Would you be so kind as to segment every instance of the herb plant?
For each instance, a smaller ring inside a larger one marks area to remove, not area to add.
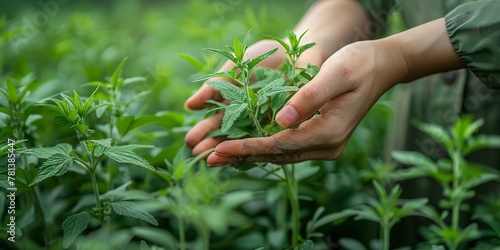
[[[149,148],[153,146],[132,144],[126,145],[113,145],[112,137],[100,139],[92,137],[95,132],[87,122],[89,116],[108,104],[95,104],[94,98],[98,90],[97,87],[88,98],[82,98],[75,90],[72,97],[61,93],[61,99],[51,99],[52,104],[43,104],[37,105],[50,109],[56,113],[54,120],[59,125],[68,127],[75,131],[78,144],[74,145],[66,143],[61,143],[53,147],[33,148],[24,150],[23,154],[36,156],[42,163],[33,179],[29,182],[29,186],[34,186],[48,178],[66,175],[71,170],[77,172],[75,165],[81,168],[90,175],[95,204],[93,208],[87,208],[71,214],[63,221],[62,228],[64,232],[63,243],[64,248],[70,247],[78,236],[87,228],[93,218],[97,219],[101,225],[104,233],[109,233],[110,228],[108,224],[113,212],[118,215],[140,219],[154,225],[158,225],[157,220],[146,210],[134,202],[128,199],[125,190],[128,185],[124,185],[116,189],[110,190],[104,194],[100,191],[98,177],[107,166],[102,163],[110,164],[110,159],[121,164],[138,166],[151,171],[155,170],[147,160],[132,151],[142,148]],[[113,74],[111,81],[112,86],[123,82],[123,79],[118,79],[124,60]],[[114,101],[111,105],[116,108]],[[113,112],[117,112],[114,108]]]
[[[216,80],[218,81],[209,80],[205,83],[219,91],[224,99],[229,100],[229,104],[213,101],[207,101],[216,107],[208,111],[212,113],[224,109],[224,114],[220,132],[214,135],[224,135],[229,138],[256,137],[269,136],[283,129],[276,124],[275,116],[292,94],[314,77],[318,70],[316,66],[310,65],[306,68],[298,68],[295,63],[303,52],[312,47],[314,43],[300,45],[301,40],[307,31],[297,37],[293,32],[289,31],[287,37],[289,44],[282,39],[273,38],[284,47],[288,57],[280,68],[280,72],[264,68],[255,68],[259,63],[275,54],[278,48],[273,49],[263,54],[251,59],[244,58],[248,46],[235,37],[233,41],[233,46],[227,46],[228,50],[210,49],[205,50],[221,55],[235,64],[231,70],[205,75],[194,80],[201,81],[216,77],[224,77],[230,81]],[[298,184],[295,178],[295,165],[281,165],[288,195],[292,209],[292,219],[293,223],[292,230],[291,245],[296,246],[301,239],[300,232],[300,211],[298,199]],[[235,164],[235,168],[246,169],[256,165],[246,164],[242,167]],[[256,80],[252,85],[250,79],[254,73]],[[247,121],[251,121],[250,126]]]
[[[429,228],[429,234],[432,238],[431,243],[444,243],[448,249],[458,249],[460,245],[477,238],[481,236],[476,223],[470,224],[463,229],[460,225],[462,212],[470,210],[470,206],[465,202],[475,196],[475,189],[481,184],[499,179],[498,173],[487,167],[468,162],[465,157],[475,151],[485,148],[500,148],[500,137],[493,135],[474,135],[483,124],[483,120],[473,121],[472,116],[464,116],[459,119],[452,128],[448,130],[438,125],[416,122],[416,126],[444,146],[449,158],[442,158],[434,161],[419,152],[403,152],[399,151],[393,152],[393,158],[399,162],[413,167],[407,170],[402,170],[392,173],[393,178],[414,178],[420,176],[429,176],[433,178],[442,186],[443,198],[438,205],[444,210],[440,214],[432,206],[422,210],[425,215],[437,224]]]

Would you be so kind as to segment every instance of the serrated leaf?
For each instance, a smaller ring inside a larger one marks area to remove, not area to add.
[[[66,143],[62,143],[57,145],[53,147],[49,147],[37,148],[22,150],[21,153],[34,155],[36,157],[40,159],[46,159],[57,153],[65,155],[69,155],[70,153],[73,149],[71,145]]]
[[[426,170],[429,173],[433,173],[438,171],[438,166],[431,159],[424,155],[420,153],[416,152],[398,151],[394,151],[392,154],[392,158],[399,162],[407,165],[411,165],[419,167],[423,167],[422,169]]]
[[[239,118],[241,113],[247,108],[248,104],[246,103],[230,103],[232,104],[228,105],[225,111],[223,118],[221,130],[222,132],[226,132],[231,128],[235,121]]]
[[[244,91],[243,89],[232,84],[226,81],[225,81],[219,80],[221,81],[210,81],[206,82],[206,84],[212,87],[220,92],[223,97],[224,98],[228,100],[237,100],[242,101],[246,100],[246,96]]]
[[[121,163],[130,164],[152,170],[154,170],[153,166],[145,159],[133,152],[134,149],[141,148],[151,148],[154,146],[144,145],[137,145],[133,145],[117,146],[113,146],[105,150],[104,154],[117,162]]]
[[[281,93],[274,96],[271,101],[271,108],[274,113],[281,109],[286,102],[288,98],[286,94],[287,93]]]
[[[204,48],[203,50],[207,51],[221,55],[231,61],[235,63],[237,62],[237,58],[232,54],[224,50],[217,49],[211,48]]]
[[[446,130],[442,127],[438,125],[434,124],[430,124],[424,123],[414,120],[413,119],[413,124],[420,130],[424,132],[430,136],[435,140],[441,143],[447,147],[447,148],[451,148],[453,146],[453,142],[450,136]]]
[[[60,176],[65,174],[73,164],[73,159],[69,156],[64,154],[56,153],[51,156],[43,163],[38,172],[33,180],[29,185],[32,186],[47,178],[54,176]]]
[[[233,74],[232,75],[230,71],[221,71],[223,72],[219,72],[203,75],[193,80],[193,82],[205,81],[206,80],[217,77],[223,77],[231,79],[235,81],[237,81],[237,80]]]
[[[258,56],[253,59],[251,59],[248,65],[249,69],[250,69],[254,68],[257,64],[266,59],[270,57],[274,54],[275,54],[278,49],[279,48],[276,48]]]
[[[80,212],[82,213],[75,214],[70,216],[65,219],[62,225],[63,231],[63,246],[65,249],[70,247],[73,243],[74,241],[87,227],[91,217],[89,216],[91,215],[86,212]]]
[[[120,201],[111,204],[112,208],[113,208],[114,212],[120,215],[134,218],[143,220],[153,225],[158,226],[158,222],[150,213],[140,206],[132,202],[126,201]]]
[[[107,139],[94,140],[90,140],[88,141],[93,142],[98,144],[106,148],[112,147],[111,146],[112,139],[110,138],[105,138]]]
[[[235,56],[237,60],[238,61],[242,61],[244,55],[246,50],[246,45],[241,43],[237,37],[235,36],[233,40],[233,48]]]
[[[284,86],[285,82],[284,79],[277,79],[260,89],[257,93],[258,101],[258,105],[261,105],[266,102],[269,98],[273,98],[276,95],[281,93],[294,92],[298,90],[298,87],[292,86]]]

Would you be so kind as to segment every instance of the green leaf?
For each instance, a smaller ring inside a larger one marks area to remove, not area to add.
[[[209,48],[204,48],[203,50],[214,53],[221,55],[227,59],[235,63],[238,61],[236,57],[232,54],[231,53],[224,50]]]
[[[273,89],[269,89],[268,92],[266,92],[258,97],[258,105],[261,105],[265,103],[270,98],[272,98],[278,94],[283,93],[295,92],[298,91],[298,87],[292,86],[279,86],[281,87],[276,87]],[[257,93],[258,94],[260,91]]]
[[[73,164],[73,159],[69,156],[64,154],[56,153],[51,156],[43,163],[38,172],[33,180],[29,185],[32,186],[47,178],[54,176],[60,176],[65,174]]]
[[[428,199],[426,198],[417,198],[419,199],[414,199],[406,201],[404,203],[401,208],[399,212],[399,217],[404,217],[423,207],[428,203]]]
[[[471,138],[464,148],[464,155],[466,155],[477,150],[487,148],[500,148],[500,136],[494,135],[478,135],[478,136]]]
[[[18,97],[20,101],[24,99],[25,95],[30,91],[35,89],[36,85],[40,82],[36,81],[35,82],[32,74],[31,74],[26,76],[28,79],[29,83],[25,86],[22,89],[18,95]]]
[[[234,100],[245,101],[246,97],[245,93],[243,89],[232,84],[226,81],[218,80],[220,81],[210,81],[206,82],[206,84],[212,87],[220,92],[223,97],[224,98],[228,100]]]
[[[392,154],[392,158],[399,162],[403,164],[415,166],[419,167],[429,173],[433,173],[438,172],[438,166],[431,159],[424,155],[420,153],[416,152],[398,151],[394,151]]]
[[[77,111],[78,112],[83,116],[83,114],[79,112],[82,111],[82,101],[80,97],[76,91],[74,90],[73,89],[74,98],[73,96],[72,103],[74,107]]]
[[[121,163],[130,164],[142,167],[150,170],[154,170],[153,166],[145,159],[133,152],[134,149],[141,148],[151,148],[154,146],[146,145],[138,145],[132,144],[134,145],[117,146],[113,146],[105,150],[104,153],[106,155],[117,162]]]
[[[270,57],[274,54],[275,54],[278,49],[279,48],[274,48],[276,49],[273,49],[250,60],[248,65],[249,69],[253,69],[257,64],[266,59]]]
[[[148,212],[145,209],[138,205],[132,202],[126,201],[121,201],[113,203],[111,205],[113,209],[117,214],[143,220],[153,225],[158,226],[158,221]]]
[[[224,114],[222,124],[221,130],[222,132],[226,132],[231,128],[235,121],[239,118],[241,113],[248,107],[248,103],[234,103],[234,102],[227,106],[227,107]]]
[[[30,154],[40,159],[46,159],[57,153],[65,155],[69,155],[72,151],[73,149],[71,145],[66,143],[62,143],[57,145],[53,147],[36,148],[32,149],[21,150],[20,153],[26,154]]]
[[[272,36],[268,35],[264,35],[264,37],[274,40],[281,44],[285,49],[286,52],[290,51],[290,46],[283,40],[279,38]]]
[[[206,80],[217,77],[223,77],[231,79],[237,82],[238,82],[238,79],[229,71],[221,71],[223,72],[219,72],[203,75],[193,80],[193,82],[205,81]]]
[[[111,77],[110,82],[115,89],[120,89],[121,87],[118,80],[120,76],[122,70],[127,59],[127,57],[125,57],[120,63],[117,67],[113,73]]]
[[[112,139],[110,138],[105,138],[107,139],[93,140],[88,140],[91,142],[95,143],[104,147],[107,148],[111,147]]]
[[[82,213],[75,214],[70,216],[65,219],[62,225],[63,231],[63,246],[65,249],[70,247],[73,243],[77,236],[81,234],[87,227],[91,217],[89,216],[91,215],[86,212],[80,212]]]
[[[117,120],[116,125],[117,129],[121,136],[125,135],[130,129],[130,125],[131,126],[135,118],[134,116],[122,116]]]
[[[366,250],[366,247],[360,242],[354,239],[348,238],[341,238],[340,240],[339,238],[339,243],[342,248],[342,249],[349,250]]]
[[[233,40],[233,48],[237,61],[242,61],[246,50],[246,45],[241,43],[237,37],[235,36]]]
[[[82,107],[82,116],[86,117],[89,113],[94,111],[95,110],[100,106],[104,106],[104,104],[94,106],[94,108],[92,108],[92,106],[95,95],[97,92],[99,88],[99,85],[98,85],[91,95],[90,95],[84,103]]]
[[[359,214],[359,212],[354,210],[349,210],[344,210],[326,215],[321,218],[317,220],[313,227],[313,231],[318,228],[325,225],[333,222],[340,219],[343,219]]]
[[[204,66],[201,61],[200,61],[194,57],[188,54],[184,54],[182,53],[177,55],[183,59],[187,62],[193,66],[199,71],[203,71],[204,67]]]
[[[298,53],[301,54],[305,51],[311,48],[317,44],[313,42],[314,43],[309,43],[298,47]]]
[[[11,106],[18,104],[19,98],[18,100],[17,90],[13,83],[12,82],[9,78],[6,79],[7,93],[7,98],[9,101],[10,105],[13,105]]]
[[[304,242],[301,247],[300,250],[315,250],[313,241],[312,240],[308,240]]]
[[[128,116],[123,116],[118,120],[117,124],[117,128],[122,137],[132,130],[145,125],[157,125],[163,128],[170,129],[184,125],[184,117],[181,113],[169,112],[168,113],[152,115]]]
[[[286,94],[287,93],[282,93],[275,95],[271,100],[271,108],[274,113],[277,113],[283,106],[289,98]]]
[[[449,149],[453,147],[453,142],[450,136],[444,128],[438,125],[434,124],[428,124],[413,120],[413,123],[416,127],[430,136],[435,140],[441,143],[447,147]]]
[[[141,240],[140,243],[140,250],[151,250],[151,249],[147,243],[148,242],[146,242],[143,240]]]
[[[297,48],[299,44],[298,45],[298,41],[296,35],[292,30],[288,30],[287,33],[288,38],[291,46],[291,48]]]

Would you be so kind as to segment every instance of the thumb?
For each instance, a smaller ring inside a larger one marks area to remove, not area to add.
[[[299,90],[295,94],[278,113],[276,119],[278,124],[283,127],[289,127],[297,125],[306,120],[332,99],[350,90],[349,85],[345,83],[345,79],[339,76],[347,74],[347,72],[342,73],[339,69],[337,63],[335,67],[329,67],[328,59],[323,65],[317,76]],[[335,70],[330,70],[332,68]]]

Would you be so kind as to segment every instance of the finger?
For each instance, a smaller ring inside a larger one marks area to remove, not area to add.
[[[187,99],[184,105],[186,109],[193,110],[197,110],[205,108],[207,100],[211,100],[220,101],[223,99],[222,98],[218,91],[210,86],[203,84],[197,92]],[[223,65],[218,72],[227,70],[231,70],[234,65],[234,63],[230,61],[226,61]],[[214,77],[207,81],[213,81],[222,80],[232,82],[227,78],[218,77]]]
[[[343,83],[348,82],[345,78],[350,74],[349,69],[338,64],[334,66],[327,60],[323,65],[318,75],[296,93],[287,103],[277,115],[276,119],[278,124],[283,127],[290,127],[299,124],[307,119],[321,108],[326,103],[338,95],[345,93],[351,90],[353,87]]]
[[[215,115],[201,121],[197,124],[190,130],[188,132],[185,137],[185,139],[187,146],[193,148],[199,143],[211,132],[219,128],[222,122],[223,113],[219,113]]]
[[[218,145],[215,149],[214,153],[221,156],[236,157],[234,158],[261,155],[274,155],[293,154],[300,151],[308,151],[314,149],[328,148],[331,147],[336,146],[341,143],[333,144],[326,140],[328,131],[324,129],[316,129],[319,128],[327,128],[324,119],[318,118],[306,122],[296,130],[286,130],[269,137],[253,138],[226,141]]]
[[[296,66],[299,68],[307,68],[308,64],[315,65],[321,68],[321,66],[327,58],[325,56],[319,48],[314,47],[312,48],[307,50],[303,52],[296,62]]]
[[[302,162],[308,160],[331,160],[335,159],[340,155],[342,151],[346,144],[344,143],[336,147],[310,150],[302,150],[298,151],[279,154],[269,154],[235,157],[216,152],[214,152],[208,157],[207,162],[210,166],[221,166],[231,164],[236,164],[239,162],[268,162],[276,164],[284,164]]]
[[[212,138],[207,138],[203,140],[195,146],[194,147],[192,151],[192,153],[195,157],[196,156],[210,149],[214,148],[220,143],[226,139],[223,137],[210,137]],[[207,159],[208,155],[208,154],[203,158]]]

